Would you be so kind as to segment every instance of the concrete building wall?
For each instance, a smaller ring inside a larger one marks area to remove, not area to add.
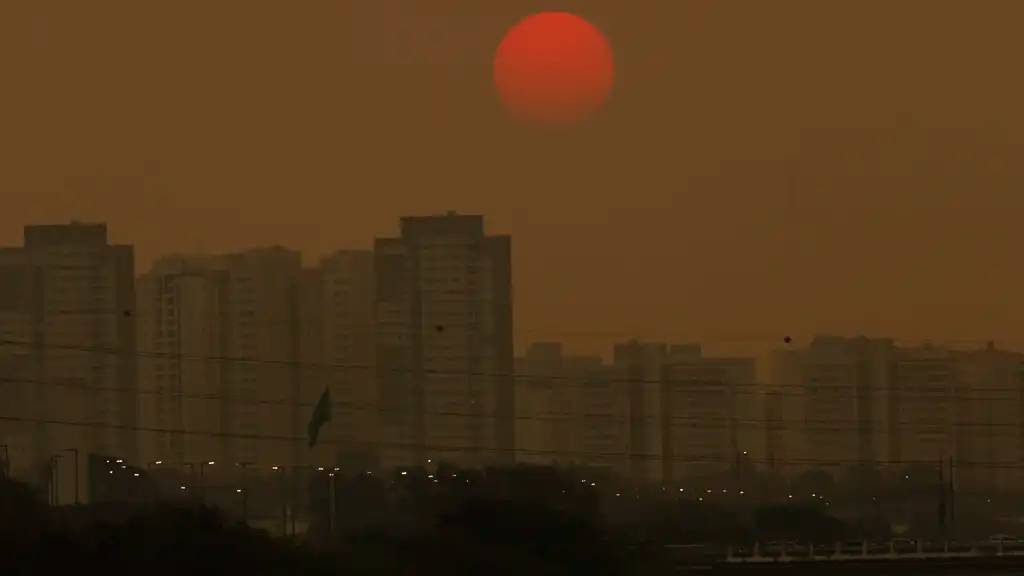
[[[764,444],[764,428],[758,416],[762,411],[755,381],[756,365],[754,359],[738,358],[695,358],[673,361],[665,366],[663,373],[665,395],[662,400],[665,404],[663,457],[664,467],[663,481],[668,482],[719,475],[731,470],[742,456],[752,457]]]
[[[159,431],[142,433],[144,462],[164,461],[171,465],[193,462],[227,460],[227,439],[217,435],[226,431],[225,414],[229,409],[225,375],[228,369],[226,331],[226,274],[215,269],[210,258],[173,256],[159,259],[150,271],[137,279],[137,301],[140,403],[140,420],[146,427]]]
[[[62,454],[59,472],[69,479],[73,464],[68,449],[77,449],[83,457],[91,451],[136,457],[137,396],[134,389],[136,379],[133,247],[109,244],[106,225],[73,222],[66,225],[26,226],[23,247],[2,250],[6,277],[18,279],[18,289],[5,289],[3,309],[0,313],[0,331],[16,340],[30,342],[19,354],[27,353],[28,365],[19,362],[18,374],[34,383],[29,391],[23,388],[19,411],[31,420],[32,454],[29,469],[43,469],[53,454]],[[72,502],[75,485],[65,481],[58,497],[61,502]]]
[[[389,458],[416,464],[430,459],[469,464],[510,461],[514,458],[514,393],[512,379],[511,252],[509,238],[484,236],[482,217],[448,214],[443,216],[403,218],[401,238],[377,240],[377,333],[378,393],[384,405],[394,413],[385,418],[384,435],[390,439]]]

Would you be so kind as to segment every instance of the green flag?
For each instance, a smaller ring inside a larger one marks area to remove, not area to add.
[[[312,448],[316,443],[321,427],[331,419],[331,409],[329,389],[325,389],[315,407],[310,421],[308,425],[309,447]]]

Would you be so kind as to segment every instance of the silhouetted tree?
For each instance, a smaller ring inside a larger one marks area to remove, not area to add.
[[[847,538],[847,528],[841,521],[828,515],[818,508],[807,506],[774,506],[756,510],[754,519],[756,534],[760,540],[792,540],[828,544]]]

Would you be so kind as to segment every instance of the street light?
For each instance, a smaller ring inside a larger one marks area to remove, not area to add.
[[[216,464],[216,462],[212,460],[200,463],[200,481],[202,485],[202,500],[205,505],[207,493],[207,487],[205,481],[205,466],[212,466]]]
[[[60,504],[59,481],[59,465],[58,463],[62,456],[59,454],[51,455],[49,460],[50,464],[50,491],[52,495],[51,500],[51,505],[56,506]]]
[[[285,473],[279,474],[281,495],[280,494],[281,509],[282,535],[288,535],[288,518],[290,499],[290,494],[288,476],[286,468],[279,465],[274,465],[270,468],[275,472],[283,471]]]
[[[207,461],[199,462],[199,480],[203,487],[202,491],[202,498],[205,504],[205,498],[206,494],[204,478],[205,478],[205,467],[215,465],[216,461],[211,460]],[[188,467],[190,475],[194,476],[196,467],[194,462],[183,462],[182,465]]]
[[[255,463],[246,461],[236,463],[236,466],[242,470],[241,477],[243,488],[238,488],[235,492],[242,494],[243,506],[243,522],[247,524],[247,502],[246,491],[244,487],[247,483],[247,479],[246,470]]]
[[[215,461],[210,460],[212,461],[200,462],[200,477],[201,479],[205,477],[205,467],[208,466],[212,466],[216,464]]]

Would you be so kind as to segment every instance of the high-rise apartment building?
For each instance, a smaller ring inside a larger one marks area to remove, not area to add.
[[[894,385],[890,393],[889,408],[897,422],[889,441],[892,447],[891,460],[898,463],[907,460],[936,462],[955,454],[957,447],[957,426],[959,398],[963,397],[957,355],[949,349],[925,345],[920,347],[900,349],[895,362]]]
[[[848,467],[858,464],[868,465],[886,459],[894,448],[892,431],[898,415],[890,411],[896,353],[893,342],[887,339],[851,338],[820,336],[813,339],[807,349],[777,352],[773,357],[773,378],[767,393],[769,403],[768,436],[773,448],[772,457],[789,464],[784,472],[795,474],[823,463]],[[784,406],[791,406],[791,411],[780,410]],[[797,462],[806,462],[806,467],[797,466]]]
[[[630,463],[630,476],[638,482],[645,482],[660,479],[662,474],[662,402],[662,369],[669,356],[668,344],[632,340],[627,342],[615,344],[613,348],[613,363],[616,373],[626,385],[629,423],[628,448]]]
[[[542,342],[531,345],[524,356],[517,361],[516,409],[516,445],[519,462],[542,465],[575,466],[605,469],[623,475],[629,475],[628,443],[629,439],[628,385],[618,376],[620,371],[603,363],[600,357],[563,355],[561,343]]]
[[[771,351],[770,355],[768,383],[764,391],[764,395],[765,469],[773,475],[795,475],[802,471],[795,464],[796,459],[805,457],[807,439],[804,432],[805,408],[800,382],[802,382],[801,351],[793,349]]]
[[[980,492],[1011,487],[1017,480],[1024,438],[1024,410],[1020,355],[996,349],[993,344],[982,350],[962,351],[927,344],[914,347],[898,347],[889,339],[821,337],[816,337],[806,349],[775,352],[773,356],[771,381],[766,394],[766,433],[770,461],[790,464],[776,471],[794,475],[811,468],[847,469],[860,465],[897,475],[912,466],[942,462],[947,475],[953,465],[956,482],[962,489]]]
[[[217,269],[213,257],[170,256],[158,260],[149,272],[138,278],[136,290],[138,323],[137,327],[139,352],[140,419],[156,432],[142,433],[145,457],[148,461],[163,460],[174,463],[226,460],[226,439],[219,434],[226,431],[229,392],[225,378],[228,341],[227,316],[229,305],[227,298],[228,275]]]
[[[568,395],[559,394],[554,397],[560,402],[569,401],[570,416],[568,432],[569,448],[573,457],[566,460],[559,460],[555,463],[567,462],[576,466],[606,470],[623,477],[629,477],[633,463],[630,447],[631,434],[630,395],[630,384],[626,381],[622,367],[605,365],[598,357],[568,356],[563,360],[563,371],[568,381]]]
[[[15,418],[29,418],[34,416],[32,405],[34,388],[32,382],[32,348],[23,343],[32,342],[35,312],[31,270],[27,265],[26,252],[21,248],[0,248],[0,340],[13,344],[0,344],[0,416]],[[17,477],[25,478],[32,473],[31,461],[34,456],[32,448],[35,427],[30,423],[13,420],[0,420],[0,444],[6,445],[7,462],[0,462],[0,465],[9,465],[9,472]]]
[[[225,413],[225,427],[231,434],[227,439],[228,459],[237,462],[254,462],[263,464],[298,463],[302,441],[264,439],[259,437],[298,437],[304,424],[298,403],[300,381],[299,376],[299,316],[296,298],[301,270],[301,256],[298,252],[279,247],[245,250],[219,257],[217,265],[227,276],[227,356],[233,360],[225,363],[226,390],[232,406]]]
[[[1024,390],[1022,378],[1022,355],[999,349],[991,341],[985,348],[958,353],[959,379],[956,402],[957,408],[956,422],[957,454],[960,460],[957,477],[962,488],[969,491],[1008,490],[1018,485],[1022,475],[1021,471],[1024,430]]]
[[[758,458],[763,441],[763,428],[758,417],[761,410],[761,399],[756,384],[756,361],[752,358],[721,358],[703,357],[698,349],[692,349],[693,354],[677,354],[663,366],[661,408],[663,481],[670,482],[684,479],[713,477],[731,469],[745,456],[752,460]]]
[[[0,334],[16,343],[4,348],[9,371],[13,360],[17,375],[32,385],[19,387],[28,403],[19,408],[25,418],[35,422],[31,428],[35,466],[43,466],[55,452],[63,454],[66,470],[72,470],[69,449],[78,449],[81,459],[89,452],[116,454],[132,459],[136,454],[137,396],[135,392],[135,308],[132,247],[108,243],[106,225],[73,222],[67,225],[26,226],[23,247],[4,249],[0,255],[4,286],[1,290]],[[69,502],[75,486],[66,481],[59,501]]]
[[[322,259],[317,267],[304,270],[299,303],[301,327],[300,353],[303,364],[301,382],[301,403],[313,406],[325,389],[329,389],[332,402],[332,420],[322,431],[322,442],[313,449],[312,462],[352,465],[372,462],[378,414],[376,404],[374,358],[374,284],[373,253],[369,251],[339,251]]]
[[[300,317],[298,301],[302,261],[298,252],[275,247],[216,256],[164,259],[140,280],[140,348],[146,351],[141,386],[152,392],[153,400],[146,402],[145,418],[154,426],[165,423],[172,432],[157,433],[146,458],[184,462],[209,461],[240,464],[287,465],[300,461],[305,420],[309,413],[300,406]]]
[[[514,415],[511,272],[511,242],[508,236],[486,236],[482,216],[451,214],[401,219],[401,237],[377,239],[375,246],[376,306],[377,325],[376,346],[379,416],[384,464],[423,464],[429,459],[471,464],[511,461],[514,457]]]
[[[557,342],[539,342],[531,345],[523,357],[515,359],[515,370],[517,377],[514,388],[516,409],[515,440],[518,462],[540,465],[548,465],[560,460],[565,461],[571,458],[571,426],[570,421],[572,410],[570,383],[565,380],[562,344]]]

